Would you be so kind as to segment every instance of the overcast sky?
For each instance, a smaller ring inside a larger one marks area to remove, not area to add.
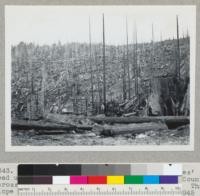
[[[132,43],[133,39],[134,26],[137,26],[138,42],[149,42],[152,38],[152,23],[154,27],[154,39],[158,42],[161,38],[161,34],[163,40],[166,39],[176,37],[176,14],[179,18],[180,36],[186,34],[188,29],[190,36],[195,35],[196,11],[195,6],[6,6],[5,18],[6,22],[6,40],[10,42],[13,45],[17,44],[22,41],[27,42],[33,42],[37,44],[51,44],[60,41],[61,43],[78,42],[88,42],[89,38],[89,16],[91,21],[91,26],[92,42],[98,43],[102,41],[102,12],[105,16],[105,35],[107,44],[124,44],[126,41],[126,16],[128,21],[128,27],[129,43]]]

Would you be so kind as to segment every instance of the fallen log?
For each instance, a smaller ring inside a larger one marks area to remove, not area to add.
[[[76,131],[77,129],[80,130],[91,131],[93,128],[93,126],[79,125],[76,126]]]
[[[67,132],[63,130],[37,130],[36,133],[38,135],[54,135],[63,134]]]
[[[19,120],[21,121],[12,121],[11,126],[12,129],[19,130],[28,130],[32,129],[37,130],[64,130],[69,131],[74,130],[78,127],[69,124],[61,125],[63,124],[50,123],[38,121],[37,122],[31,121],[23,121]]]
[[[151,119],[144,118],[133,116],[135,117],[90,117],[89,119],[95,122],[95,123],[104,124],[110,124],[119,123],[123,124],[134,123],[140,123],[151,122]],[[159,120],[155,120],[156,122]]]
[[[103,127],[103,131],[101,133],[102,135],[107,136],[121,135],[126,134],[136,134],[143,133],[149,131],[155,131],[168,130],[168,128],[165,123],[158,123],[152,122],[154,123],[147,123],[137,124],[119,125],[106,125]]]
[[[54,133],[52,132],[56,130],[55,134],[58,133],[56,134],[63,132],[63,130],[68,131],[73,131],[71,130],[77,131],[81,130],[83,131],[87,131],[85,130],[91,131],[93,127],[92,126],[78,125],[77,126],[65,123],[66,124],[62,123],[61,124],[57,123],[51,123],[43,121],[39,121],[35,122],[36,121],[32,121],[16,120],[18,121],[13,121],[11,124],[11,128],[17,130],[32,130],[30,129],[37,130],[45,130],[47,134],[47,130],[51,130],[51,132],[48,132],[52,134]],[[44,131],[43,132],[44,134]]]
[[[166,123],[166,125],[170,128],[175,128],[179,126],[185,125],[190,123],[190,121],[189,117],[185,116],[150,116],[144,117],[133,116],[129,117],[90,117],[89,119],[97,123],[102,124],[113,124],[117,123],[122,124],[139,123],[144,123],[157,122],[161,122]]]
[[[15,120],[17,121],[12,121],[11,126],[12,129],[17,130],[36,130],[38,134],[60,134],[68,132],[66,131],[71,131],[73,130],[77,132],[81,133],[85,131],[90,131],[94,128],[92,126],[78,125],[77,126],[66,123],[55,123],[43,121],[31,121],[19,120]]]

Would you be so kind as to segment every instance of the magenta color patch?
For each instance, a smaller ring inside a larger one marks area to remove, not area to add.
[[[87,184],[87,176],[70,176],[70,184]]]

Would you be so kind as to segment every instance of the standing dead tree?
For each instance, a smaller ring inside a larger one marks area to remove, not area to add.
[[[91,83],[91,91],[92,105],[92,113],[94,109],[94,90],[93,79],[93,75],[92,60],[92,54],[91,39],[91,26],[90,17],[89,20],[89,59],[90,69],[91,79],[90,77]]]
[[[179,81],[180,81],[180,50],[179,35],[179,25],[178,16],[176,16],[176,20],[177,30],[177,57],[176,55],[177,60],[176,75]]]
[[[127,16],[126,18],[126,62],[127,66],[128,80],[128,98],[130,101],[131,97],[131,88],[130,75],[129,60],[129,48],[128,43],[129,45],[128,40],[128,25]]]
[[[45,107],[46,103],[45,105],[46,100],[45,102],[46,92],[46,76],[47,78],[46,73],[46,69],[45,62],[42,62],[42,81],[41,96],[41,103],[42,113],[43,117],[45,114]]]
[[[103,54],[103,95],[104,109],[104,114],[106,111],[106,69],[105,54],[105,30],[104,17],[104,13],[102,18],[103,26],[103,52],[102,50]]]
[[[149,81],[150,79],[150,95],[152,92],[152,88],[154,87],[152,87],[154,75],[154,27],[152,23],[152,38],[151,45],[151,49],[152,53],[151,51],[151,58],[150,67],[151,73]]]
[[[94,58],[95,64],[96,74],[97,84],[97,88],[98,96],[97,94],[98,99],[97,99],[99,103],[98,107],[98,111],[96,112],[100,113],[100,107],[102,103],[102,96],[101,83],[100,78],[101,78],[100,74],[101,70],[101,68],[98,63],[98,57],[97,46],[95,46]]]
[[[137,46],[138,48],[137,43],[137,29],[135,25],[133,38],[133,42],[134,48],[133,46],[134,52],[133,50],[134,57],[133,61],[134,67],[133,66],[134,71],[135,81],[135,96],[137,96],[138,98],[139,92],[138,88],[139,88],[138,82],[139,78],[139,69],[137,61]]]
[[[126,88],[126,71],[125,56],[125,50],[123,53],[122,66],[123,72],[123,76],[121,77],[123,77],[122,81],[123,91],[123,99],[125,102],[127,98],[126,93],[127,95]]]

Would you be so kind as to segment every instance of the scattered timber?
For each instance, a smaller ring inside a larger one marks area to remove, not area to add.
[[[121,135],[126,134],[138,134],[143,133],[149,131],[157,131],[168,130],[168,128],[165,123],[158,123],[152,122],[154,123],[147,123],[137,124],[119,125],[104,125],[103,127],[103,131],[101,133],[102,135],[107,136]]]
[[[118,106],[120,106],[120,108],[122,108],[125,113],[127,112],[137,110],[135,109],[139,106],[139,102],[137,97],[136,96],[131,99],[127,101],[126,101]]]
[[[152,116],[145,117],[141,117],[136,116],[132,117],[90,117],[89,119],[97,123],[102,124],[113,124],[117,123],[122,124],[139,123],[161,122],[165,122],[169,129],[170,128],[175,128],[180,126],[185,125],[190,123],[189,117],[183,116],[162,116],[150,117]]]

